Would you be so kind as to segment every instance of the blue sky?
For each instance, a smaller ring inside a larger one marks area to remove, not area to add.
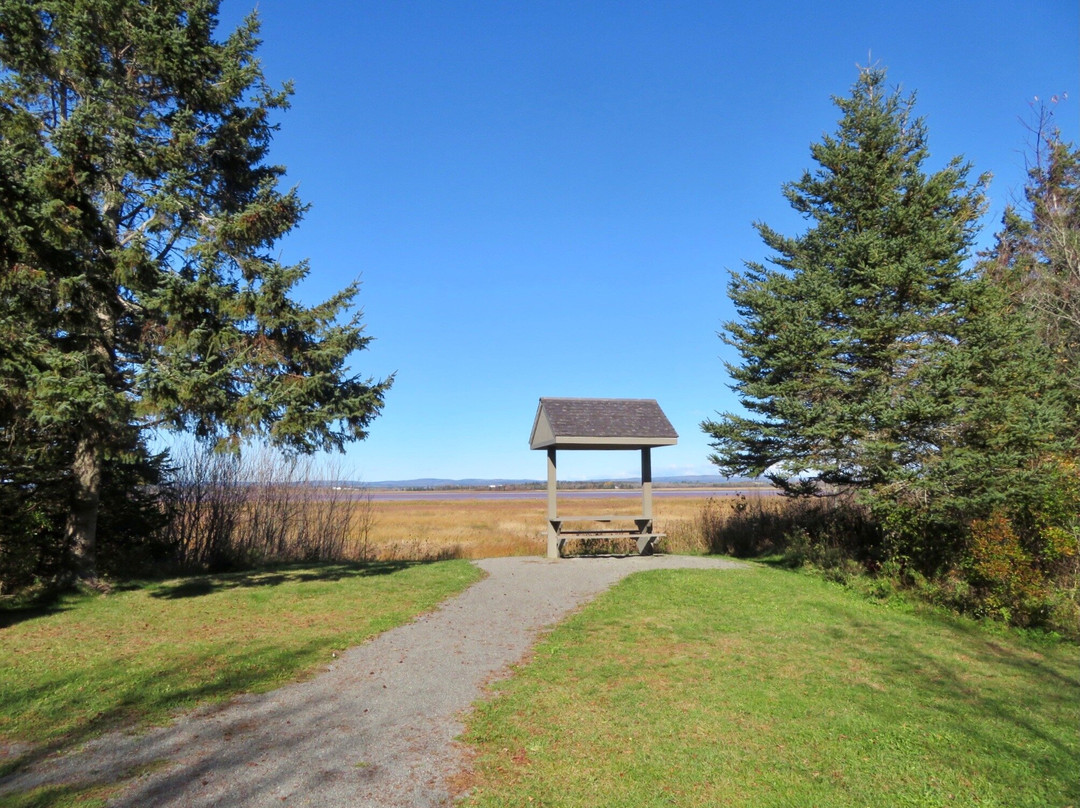
[[[993,178],[982,244],[988,244],[1005,205],[1022,187],[1029,102],[1068,93],[1054,108],[1064,136],[1076,142],[1080,124],[1080,11],[1076,0],[892,2],[421,2],[296,2],[260,0],[263,69],[271,82],[295,81],[293,108],[282,116],[272,155],[313,208],[298,229],[279,245],[284,261],[311,260],[311,275],[298,294],[308,303],[323,299],[359,275],[367,331],[376,340],[354,362],[364,376],[398,375],[368,439],[347,451],[350,474],[369,481],[423,477],[542,477],[543,458],[526,444],[539,396],[656,397],[680,434],[679,445],[654,451],[654,475],[714,472],[699,421],[736,406],[721,359],[734,358],[715,334],[734,313],[725,293],[729,270],[767,256],[751,225],[759,219],[792,236],[805,227],[781,197],[781,186],[810,166],[809,146],[837,123],[831,96],[845,94],[867,61],[889,68],[889,81],[917,94],[917,111],[928,123],[932,170],[959,153]],[[639,469],[634,453],[598,452],[561,456],[560,477],[633,476]],[[220,35],[252,9],[252,0],[223,0]]]

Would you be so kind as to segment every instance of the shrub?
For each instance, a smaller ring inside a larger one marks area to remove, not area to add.
[[[743,557],[753,557],[773,552],[781,545],[786,521],[780,513],[774,498],[757,497],[750,499],[739,493],[735,498],[724,500],[712,497],[707,500],[698,517],[698,526],[705,545],[710,552]]]
[[[749,499],[741,495],[728,504],[709,498],[699,516],[700,529],[709,551],[743,557],[751,557],[781,553],[792,567],[808,563],[826,566],[838,566],[847,558],[873,565],[876,561],[880,543],[879,532],[868,511],[851,497],[841,496],[813,498],[780,497],[760,497]]]
[[[786,566],[818,569],[826,579],[853,585],[874,599],[884,599],[902,591],[962,613],[998,620],[1018,626],[1050,629],[1072,637],[1080,636],[1080,553],[1078,549],[1077,510],[1080,500],[1080,478],[1070,477],[1043,485],[1025,502],[1014,501],[1012,511],[1000,508],[983,518],[971,519],[962,532],[949,526],[949,520],[929,509],[911,512],[908,502],[892,508],[866,506],[849,497],[793,498],[785,497],[739,498],[727,502],[709,499],[698,516],[698,526],[709,551],[745,557],[780,556]]]
[[[1047,582],[1035,558],[1025,549],[1009,518],[1000,511],[988,518],[974,521],[971,526],[969,547],[965,565],[969,581],[978,593],[981,610],[1010,622],[1026,625],[1035,620],[1036,614],[1047,601]]]
[[[215,453],[201,446],[177,452],[168,490],[168,521],[163,530],[164,540],[171,549],[175,566],[184,571],[221,571],[244,568],[264,563],[365,560],[369,552],[368,540],[374,519],[372,501],[365,490],[345,489],[340,468],[316,464],[308,458],[293,458],[265,449],[242,456]]]

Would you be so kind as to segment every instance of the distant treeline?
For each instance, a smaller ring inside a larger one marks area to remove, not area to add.
[[[489,491],[494,490],[515,491],[542,490],[546,489],[546,483],[541,481],[526,482],[478,484],[474,483],[412,486],[407,485],[397,486],[375,484],[370,487],[382,490],[418,491]],[[773,489],[774,487],[768,480],[720,480],[713,482],[670,480],[653,481],[653,489],[707,489],[730,490]],[[558,481],[557,490],[623,490],[640,488],[640,480],[626,479],[613,480]],[[346,483],[351,487],[366,487],[360,483]]]

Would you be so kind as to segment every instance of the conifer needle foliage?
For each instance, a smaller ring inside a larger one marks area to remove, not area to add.
[[[743,273],[734,273],[728,290],[741,319],[726,325],[725,341],[738,349],[743,362],[727,366],[742,404],[751,415],[728,414],[703,424],[717,451],[713,458],[724,474],[766,474],[791,493],[821,484],[859,488],[875,487],[919,466],[944,441],[952,400],[934,372],[954,345],[969,309],[974,277],[965,266],[983,204],[983,179],[968,182],[969,167],[957,158],[930,175],[923,168],[928,155],[925,124],[913,115],[914,98],[887,89],[883,70],[864,69],[848,98],[835,99],[842,115],[836,132],[810,148],[817,167],[783,189],[787,200],[811,225],[800,237],[783,236],[762,222],[755,226],[772,254],[770,267],[751,261]]]
[[[861,561],[888,562],[965,582],[958,604],[981,612],[996,602],[1013,622],[1040,622],[1056,611],[1076,612],[1076,560],[1080,554],[1076,465],[1075,323],[1067,304],[1076,249],[1076,163],[1072,151],[1051,137],[1028,186],[1029,220],[1011,209],[996,248],[977,262],[972,252],[987,178],[967,179],[971,168],[957,157],[930,173],[926,126],[913,113],[914,97],[886,87],[884,70],[865,68],[846,98],[835,99],[841,115],[836,131],[810,147],[816,167],[783,189],[788,202],[808,221],[808,230],[792,238],[760,222],[756,227],[771,252],[767,264],[752,262],[733,276],[728,290],[739,315],[722,336],[741,358],[727,367],[745,413],[728,413],[702,424],[716,452],[711,458],[725,475],[765,475],[790,495],[849,495],[870,513],[869,545],[855,549]],[[1022,558],[1030,568],[1023,590],[984,574],[1000,558]]]
[[[84,577],[94,576],[95,526],[106,464],[141,451],[143,429],[162,426],[191,431],[201,438],[234,443],[257,434],[296,452],[341,448],[347,441],[364,438],[390,384],[352,374],[348,358],[369,343],[353,304],[359,287],[353,283],[317,306],[299,304],[293,292],[309,270],[307,264],[285,265],[276,258],[274,244],[298,224],[306,208],[295,191],[279,188],[285,169],[268,161],[276,114],[287,107],[292,87],[270,88],[256,56],[259,25],[254,14],[225,38],[216,38],[218,0],[43,0],[0,0],[0,325],[5,347],[0,367],[0,439],[11,450],[5,461],[29,451],[51,456],[70,485],[65,534]]]

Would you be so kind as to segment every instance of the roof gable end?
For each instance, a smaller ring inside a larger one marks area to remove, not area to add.
[[[656,401],[651,399],[545,398],[541,397],[529,443],[532,449],[550,448],[601,449],[631,449],[676,444],[678,435]]]

